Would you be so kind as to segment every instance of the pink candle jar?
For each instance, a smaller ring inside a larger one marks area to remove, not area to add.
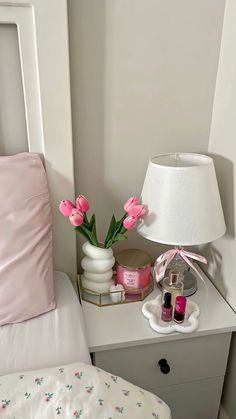
[[[122,284],[126,292],[133,293],[137,293],[137,289],[144,289],[149,286],[150,280],[150,273],[151,259],[149,254],[144,251],[137,249],[127,249],[118,253],[116,259],[116,279],[118,284]]]

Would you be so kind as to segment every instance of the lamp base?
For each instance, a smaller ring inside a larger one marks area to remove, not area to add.
[[[193,295],[197,290],[197,281],[195,275],[189,270],[188,270],[184,272],[184,277],[183,282],[184,286],[183,291],[183,295],[187,297]]]

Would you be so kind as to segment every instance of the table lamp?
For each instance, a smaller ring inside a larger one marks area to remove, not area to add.
[[[167,266],[175,267],[182,274],[186,267],[186,263],[196,271],[192,259],[207,263],[206,259],[202,256],[186,251],[183,247],[203,244],[211,242],[222,236],[226,229],[214,165],[213,159],[207,155],[188,153],[170,153],[156,156],[150,159],[141,195],[142,204],[146,206],[148,211],[137,227],[139,234],[152,241],[177,247],[162,254],[157,260],[155,266],[156,280],[160,281],[164,276]],[[192,276],[191,281],[191,288],[196,290],[197,281]],[[187,289],[190,285],[184,284]]]

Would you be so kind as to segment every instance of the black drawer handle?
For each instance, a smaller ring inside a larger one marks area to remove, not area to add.
[[[160,359],[158,363],[159,367],[160,367],[160,371],[164,374],[168,374],[170,371],[170,367],[166,359]]]

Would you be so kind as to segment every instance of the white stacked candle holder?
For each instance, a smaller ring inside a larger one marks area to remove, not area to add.
[[[83,251],[85,255],[81,261],[81,265],[84,270],[82,279],[82,283],[83,287],[89,290],[94,291],[101,293],[109,291],[111,286],[114,285],[113,276],[113,271],[112,269],[115,263],[115,259],[111,248],[106,249],[99,247],[94,246],[88,242],[85,242],[82,247]]]

